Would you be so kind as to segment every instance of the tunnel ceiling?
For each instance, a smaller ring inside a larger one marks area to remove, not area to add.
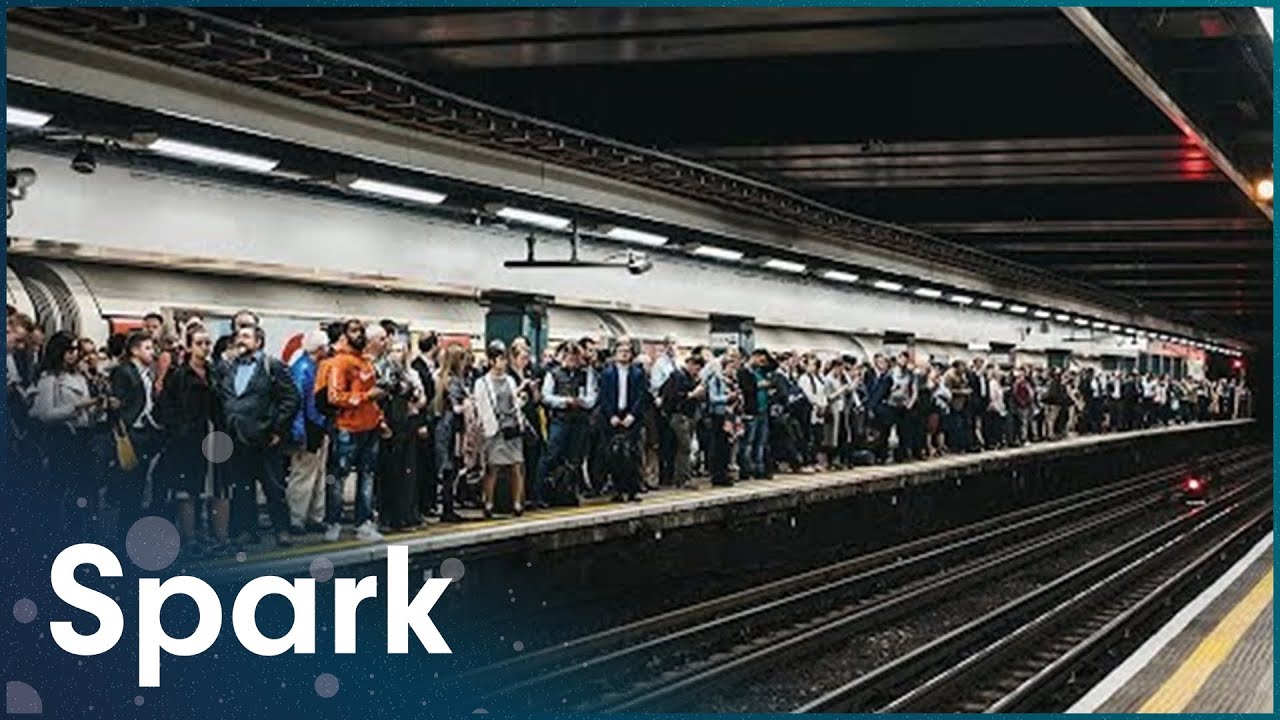
[[[912,227],[972,247],[1139,299],[1149,311],[1270,344],[1272,220],[1055,8],[578,8],[568,9],[321,8],[213,10],[228,18],[317,44],[493,105],[734,171],[855,214]],[[1094,14],[1248,179],[1271,176],[1272,42],[1250,8],[1107,8]],[[10,20],[49,26],[40,15],[10,11]]]

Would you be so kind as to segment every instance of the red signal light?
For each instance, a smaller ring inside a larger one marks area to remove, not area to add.
[[[1201,481],[1196,478],[1189,478],[1186,482],[1186,486],[1188,490],[1195,491],[1200,489],[1201,485]]]
[[[1239,370],[1243,368],[1244,364],[1243,359],[1237,358],[1232,360],[1231,365],[1232,369]]]

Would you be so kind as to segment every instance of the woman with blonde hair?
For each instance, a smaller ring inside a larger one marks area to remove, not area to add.
[[[470,399],[466,378],[466,364],[468,353],[462,345],[454,343],[445,347],[431,409],[435,419],[435,450],[437,474],[442,500],[441,522],[458,522],[464,519],[455,510],[456,487],[461,459],[460,440],[463,429],[466,406]]]

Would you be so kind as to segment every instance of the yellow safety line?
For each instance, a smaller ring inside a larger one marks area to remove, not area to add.
[[[1139,713],[1179,713],[1183,711],[1208,680],[1210,676],[1226,659],[1273,598],[1273,570],[1269,571],[1249,592],[1214,628],[1161,686],[1139,709]]]

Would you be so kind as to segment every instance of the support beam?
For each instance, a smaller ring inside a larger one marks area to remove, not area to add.
[[[1259,219],[1224,217],[1193,218],[1088,220],[1004,221],[949,221],[916,223],[912,226],[923,231],[947,235],[970,234],[1006,234],[1010,235],[1043,234],[1115,233],[1120,232],[1236,232],[1264,230],[1270,233],[1272,223]]]
[[[1216,166],[1249,198],[1268,220],[1273,220],[1273,211],[1270,205],[1257,199],[1254,194],[1252,184],[1227,156],[1175,101],[1087,7],[1063,7],[1059,8],[1070,22],[1124,75],[1166,115],[1185,136],[1194,140],[1213,161]]]
[[[1041,253],[1121,253],[1125,254],[1144,253],[1165,253],[1186,252],[1203,253],[1225,251],[1265,252],[1271,249],[1271,238],[1248,239],[1244,238],[1225,239],[1208,237],[1192,239],[1134,241],[1099,240],[1085,241],[1079,240],[1005,241],[992,243],[974,242],[988,252]]]

